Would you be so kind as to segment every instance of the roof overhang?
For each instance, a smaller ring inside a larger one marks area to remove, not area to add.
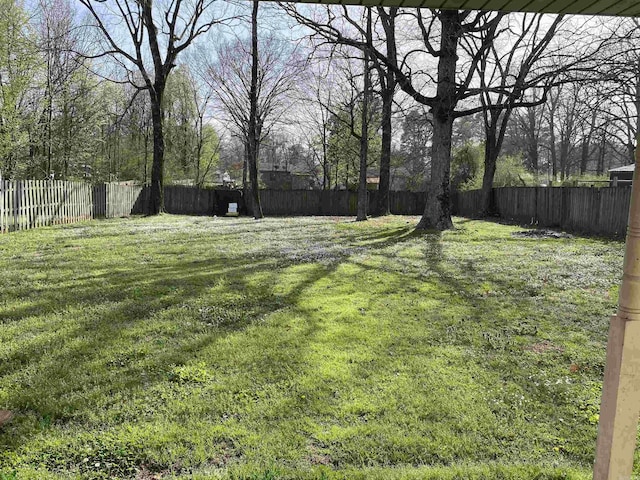
[[[531,12],[538,13],[600,15],[636,17],[640,16],[640,0],[578,0],[574,1],[568,0],[298,0],[308,3],[379,6],[416,7],[458,10],[484,10],[514,12]]]

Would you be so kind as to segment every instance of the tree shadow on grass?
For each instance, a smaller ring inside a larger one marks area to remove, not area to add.
[[[260,254],[252,253],[251,258],[213,254],[209,257],[187,263],[156,261],[152,258],[149,265],[113,265],[113,269],[91,273],[74,271],[74,266],[60,266],[58,272],[65,282],[39,285],[31,301],[20,301],[20,306],[2,314],[4,325],[15,329],[16,335],[4,352],[0,368],[3,405],[19,413],[13,423],[0,434],[0,443],[5,451],[17,452],[33,438],[52,428],[60,429],[86,424],[90,427],[105,420],[99,410],[112,408],[108,404],[141,390],[150,391],[174,380],[180,385],[181,366],[187,366],[204,358],[211,349],[277,311],[296,307],[306,290],[335,271],[349,251],[339,252],[327,263],[302,262],[265,249]],[[266,358],[255,350],[256,358],[245,358],[256,372],[269,372],[268,382],[278,382],[295,368],[295,358],[304,358],[304,346],[311,342],[318,328],[314,318],[305,317],[306,324],[294,345],[286,348],[287,358]],[[278,277],[277,272],[298,266],[303,267],[284,293],[273,294],[272,288]],[[63,468],[72,468],[81,460],[73,456],[60,460]],[[262,275],[272,283],[251,283],[251,278]],[[154,257],[171,256],[171,245],[164,244],[165,253],[157,253]],[[386,237],[363,239],[367,242],[382,242]],[[286,368],[273,364],[287,362]],[[348,244],[353,238],[342,235]]]
[[[95,410],[105,407],[105,399],[122,397],[139,389],[153,390],[155,385],[170,381],[181,365],[188,365],[197,360],[207,360],[206,353],[230,336],[244,331],[272,313],[295,306],[307,288],[331,273],[340,262],[304,270],[294,278],[285,294],[272,295],[271,285],[249,283],[252,278],[263,275],[277,281],[277,272],[296,266],[298,262],[277,256],[266,249],[261,255],[253,255],[251,259],[218,255],[184,264],[156,265],[137,268],[122,268],[115,273],[85,274],[76,278],[71,286],[51,284],[40,288],[34,301],[3,315],[4,323],[19,332],[24,323],[27,331],[20,332],[6,348],[0,366],[2,404],[18,414],[10,426],[0,433],[0,445],[4,451],[16,451],[38,432],[33,423],[61,426],[95,422]],[[317,326],[309,323],[302,334],[311,339]],[[294,358],[303,354],[291,352]]]
[[[334,384],[317,375],[311,345],[329,341],[318,337],[325,332],[323,313],[301,303],[319,282],[335,281],[345,275],[340,266],[352,266],[392,277],[385,287],[399,293],[434,279],[441,288],[440,299],[455,295],[465,316],[481,317],[482,299],[474,287],[477,273],[465,266],[444,264],[441,235],[414,231],[411,225],[372,233],[346,229],[334,239],[362,249],[354,252],[380,256],[381,261],[373,264],[346,247],[323,264],[264,249],[253,253],[251,258],[214,252],[190,263],[171,262],[172,245],[163,245],[164,252],[148,263],[119,268],[115,271],[75,275],[71,290],[68,284],[43,286],[34,305],[26,305],[16,310],[7,325],[35,322],[28,332],[17,332],[16,347],[8,346],[0,368],[0,386],[9,385],[8,393],[1,397],[7,407],[19,411],[18,419],[0,434],[0,449],[17,452],[42,432],[33,423],[50,424],[57,432],[81,427],[88,432],[83,438],[58,451],[58,457],[45,462],[46,468],[77,469],[84,453],[70,453],[91,436],[119,428],[118,423],[133,424],[157,421],[158,412],[144,416],[144,406],[136,406],[130,414],[116,404],[151,394],[149,403],[179,422],[181,406],[162,405],[179,397],[189,406],[202,396],[207,404],[201,407],[203,425],[188,424],[196,429],[205,429],[207,421],[213,424],[213,440],[230,445],[228,454],[241,457],[256,448],[255,434],[241,430],[251,427],[239,405],[257,403],[266,422],[283,423],[283,415],[303,417],[310,412],[326,422],[366,424],[367,417],[358,412],[347,415],[325,411],[332,400]],[[396,338],[375,340],[364,359],[345,359],[345,381],[361,378],[374,368],[385,369],[379,354],[395,347]],[[416,455],[411,446],[379,447],[385,440],[364,437],[380,450],[370,455],[371,462],[402,462],[406,456]],[[385,249],[419,239],[424,261],[416,267],[415,261],[397,256],[385,263]],[[352,442],[332,445],[335,467],[357,463],[360,454]],[[112,460],[116,468],[131,470],[158,460],[139,450],[129,456]],[[450,337],[447,328],[460,320],[459,316],[434,323],[433,331],[451,343],[468,345],[469,337]],[[225,377],[218,386],[199,379],[214,374],[217,368]],[[299,325],[276,325],[291,320],[277,314],[289,311],[299,318]],[[443,464],[451,461],[450,455],[432,453],[429,461]],[[393,391],[398,380],[385,370],[386,389]],[[220,433],[226,421],[236,424],[236,434]],[[235,345],[234,358],[215,355],[219,351],[227,351]],[[360,288],[356,271],[345,279]],[[272,400],[269,396],[272,391],[291,391]],[[501,281],[497,274],[484,277],[495,284]],[[112,453],[119,448],[117,443],[104,447]],[[276,329],[260,322],[267,317]],[[169,469],[171,461],[156,467]],[[335,302],[350,302],[347,296]],[[287,288],[276,288],[283,281]],[[105,470],[109,475],[120,470]],[[173,246],[181,246],[182,237]]]
[[[472,348],[476,355],[469,358],[470,365],[477,365],[493,376],[496,382],[503,386],[493,408],[501,430],[496,432],[496,439],[503,435],[509,440],[506,452],[528,447],[518,447],[520,439],[512,436],[513,424],[527,430],[532,428],[526,419],[528,414],[519,402],[549,402],[535,407],[550,410],[538,420],[537,433],[541,438],[537,441],[551,452],[559,437],[571,438],[564,447],[563,455],[586,466],[592,462],[596,427],[587,423],[579,407],[581,401],[589,403],[593,400],[576,398],[568,393],[578,390],[566,382],[570,362],[563,350],[546,341],[547,332],[540,334],[538,320],[549,321],[539,314],[539,292],[520,278],[516,267],[511,268],[513,276],[508,276],[500,267],[495,273],[469,260],[448,258],[444,252],[440,234],[431,232],[423,235],[424,241],[421,245],[424,263],[421,268],[414,259],[395,258],[392,268],[384,261],[350,260],[365,270],[397,275],[389,290],[411,291],[426,283],[436,284],[437,296],[442,308],[435,307],[426,318],[435,337],[430,342],[434,345],[449,345],[465,349]],[[548,381],[546,371],[564,371],[559,380]],[[532,353],[535,345],[548,346],[549,350],[539,354]],[[388,237],[386,246],[394,245],[394,237]],[[483,242],[492,242],[493,238],[482,238]],[[507,239],[509,244],[515,240]]]

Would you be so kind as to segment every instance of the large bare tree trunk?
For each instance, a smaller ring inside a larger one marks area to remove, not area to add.
[[[250,104],[249,129],[248,136],[249,172],[251,187],[251,192],[253,213],[254,219],[260,219],[264,217],[260,201],[258,174],[258,166],[259,139],[257,120],[257,94],[258,72],[258,54],[257,21],[259,4],[258,0],[254,0],[253,4],[252,19],[252,64],[251,71]]]
[[[96,9],[96,2],[104,5],[105,1],[77,0],[81,4],[85,6],[97,30],[101,32],[106,45],[104,50],[90,58],[112,57],[121,67],[129,64],[134,65],[141,78],[141,85],[134,81],[135,77],[134,70],[128,69],[126,78],[137,90],[149,90],[152,109],[153,133],[153,161],[151,179],[150,214],[158,214],[164,210],[163,192],[164,142],[162,125],[163,119],[162,99],[167,81],[172,70],[177,65],[177,56],[191,45],[196,38],[208,32],[213,25],[223,23],[223,19],[215,18],[205,21],[203,17],[209,10],[211,3],[204,0],[160,2],[154,5],[153,0],[146,0],[128,3],[115,0],[106,5],[104,11],[100,8]],[[128,28],[122,29],[123,24]]]
[[[396,81],[394,73],[387,67],[385,72],[381,67],[379,71],[382,85],[382,115],[381,128],[382,132],[378,195],[378,201],[376,207],[376,214],[382,216],[390,214],[390,202],[389,198],[390,188],[390,172],[392,141],[392,114],[393,102],[396,86]],[[386,37],[386,44],[387,56],[395,62],[397,62],[397,58],[395,34],[395,18],[397,14],[397,8],[390,8],[388,14],[382,7],[378,7],[378,11],[382,21]]]
[[[433,107],[433,131],[431,173],[431,181],[428,189],[426,207],[421,219],[416,228],[425,229],[445,230],[453,227],[451,216],[450,181],[450,169],[452,134],[455,107],[457,103],[455,77],[456,79],[457,47],[461,32],[461,23],[458,11],[442,10],[440,14],[442,30],[441,34],[440,53],[438,65],[438,82],[435,101]]]
[[[153,156],[151,176],[150,203],[150,215],[158,214],[164,211],[163,181],[164,165],[164,148],[163,119],[162,98],[164,87],[161,85],[150,91],[153,129]]]
[[[482,187],[480,211],[481,216],[486,216],[493,213],[492,196],[493,183],[495,175],[497,162],[498,151],[496,151],[495,142],[495,132],[492,136],[489,132],[485,139],[485,153],[484,170]]]
[[[361,124],[360,149],[360,156],[359,177],[358,190],[357,213],[356,221],[363,221],[367,220],[367,176],[369,137],[368,127],[369,121],[369,104],[370,82],[369,53],[368,49],[364,49],[363,53],[364,61],[364,79]],[[366,26],[367,45],[371,45],[371,7],[367,7],[367,28]]]
[[[452,228],[450,192],[450,169],[453,117],[446,117],[434,116],[433,140],[431,152],[432,156],[431,175],[431,181],[427,193],[426,207],[421,219],[416,228],[426,230],[446,230]]]
[[[481,198],[480,212],[483,217],[492,214],[495,206],[492,203],[492,192],[498,157],[502,147],[509,120],[513,111],[513,107],[507,106],[503,112],[489,112],[487,117],[485,117],[485,146],[484,153],[485,155],[483,180]]]
[[[390,184],[390,170],[391,158],[392,136],[392,107],[395,85],[392,72],[387,78],[387,82],[391,81],[391,89],[388,83],[382,94],[382,99],[383,103],[381,128],[382,132],[380,165],[378,195],[378,202],[376,210],[376,214],[382,216],[390,214],[390,202],[389,198]]]

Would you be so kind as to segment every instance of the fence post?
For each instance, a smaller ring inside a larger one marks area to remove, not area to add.
[[[5,204],[4,197],[5,193],[4,180],[2,176],[2,172],[0,170],[0,233],[4,233],[4,214]]]
[[[3,233],[5,230],[4,220],[5,212],[5,187],[4,180],[2,176],[2,172],[0,170],[0,233]]]
[[[15,181],[14,184],[13,195],[14,199],[13,204],[13,225],[14,231],[19,230],[19,219],[20,197],[20,181]]]

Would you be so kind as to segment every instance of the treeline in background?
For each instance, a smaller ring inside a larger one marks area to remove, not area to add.
[[[365,8],[275,5],[263,6],[258,20],[260,54],[258,84],[259,169],[265,177],[265,172],[285,172],[297,178],[297,188],[355,189],[359,183],[363,118],[367,123],[367,176],[370,189],[379,186],[381,160],[387,150],[390,189],[423,191],[430,180],[436,104],[419,100],[436,96],[435,58],[429,48],[439,42],[438,11],[408,9],[372,9],[371,40],[365,40]],[[639,122],[640,82],[639,26],[632,20],[512,14],[498,18],[478,17],[477,25],[496,21],[496,28],[484,30],[491,40],[470,34],[457,40],[459,60],[455,67],[457,95],[452,134],[451,186],[460,190],[482,188],[488,157],[494,157],[493,186],[560,184],[570,179],[603,179],[608,169],[632,162]],[[101,2],[0,0],[0,172],[4,179],[47,179],[150,183],[154,151],[153,106],[140,70],[115,55],[108,55],[88,6],[100,14]],[[240,186],[248,182],[247,165],[251,50],[249,28],[249,5],[212,2],[215,20],[175,59],[162,96],[164,182],[199,186],[223,183]],[[126,25],[117,26],[117,7],[136,2],[110,2],[111,15],[101,13],[117,44]],[[369,45],[370,91],[363,116],[364,89],[363,45]],[[390,71],[384,58],[392,57],[402,66],[417,95],[402,86],[403,76]],[[388,43],[392,17],[395,45]],[[479,51],[483,59],[473,63]]]

